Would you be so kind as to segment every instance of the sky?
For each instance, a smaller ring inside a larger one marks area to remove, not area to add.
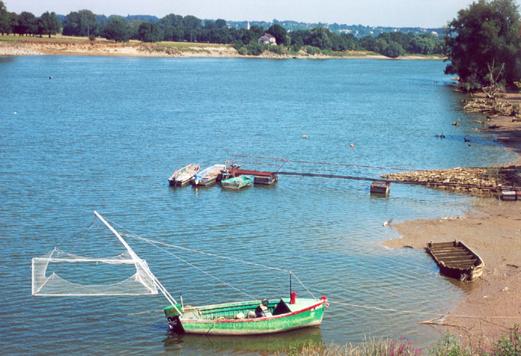
[[[161,17],[171,13],[183,15],[194,15],[203,19],[213,19],[222,18],[228,20],[293,20],[305,22],[339,23],[346,24],[358,24],[374,26],[410,27],[441,27],[457,15],[458,10],[470,5],[474,0],[3,0],[9,10],[14,12],[29,11],[39,16],[42,12],[51,11],[65,15],[70,12],[82,9],[88,9],[98,14],[134,15],[139,14],[155,15]],[[520,4],[521,0],[515,0]]]

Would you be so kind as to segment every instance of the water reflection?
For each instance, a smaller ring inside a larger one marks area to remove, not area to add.
[[[169,333],[164,340],[164,349],[166,353],[186,351],[197,352],[208,354],[221,353],[225,352],[234,353],[257,353],[262,354],[271,353],[287,353],[301,350],[303,347],[314,346],[319,346],[324,344],[321,333],[320,328],[316,327],[313,327],[284,333],[262,336],[246,336],[242,337],[226,336],[181,335]]]
[[[14,62],[17,57],[11,56],[1,56],[0,54],[0,63],[5,63]]]

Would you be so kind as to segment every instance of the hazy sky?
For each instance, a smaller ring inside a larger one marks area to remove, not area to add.
[[[101,0],[3,0],[9,11],[19,12],[24,11],[30,11],[38,15],[47,10],[62,14],[82,9],[89,9],[96,13],[108,15],[149,14],[161,17],[169,13],[185,15],[191,14],[204,19],[223,18],[229,20],[294,20],[308,22],[317,22],[374,25],[440,27],[456,16],[458,10],[469,5],[473,0],[256,0]]]

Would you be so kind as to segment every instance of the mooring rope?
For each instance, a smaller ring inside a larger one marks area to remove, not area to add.
[[[125,236],[132,237],[143,241],[174,257],[184,263],[188,265],[202,273],[233,289],[245,295],[249,298],[256,299],[255,297],[243,290],[234,286],[229,283],[210,273],[204,270],[192,263],[163,248],[159,246],[155,243],[148,239],[135,236],[131,236],[125,233]]]
[[[246,292],[233,286],[227,282],[223,281],[198,267],[167,250],[159,246],[159,245],[170,248],[201,254],[206,256],[219,258],[254,266],[290,274],[295,277],[296,280],[309,295],[314,299],[316,299],[315,295],[311,291],[294,272],[286,269],[266,265],[259,263],[248,261],[233,257],[220,255],[196,249],[189,248],[176,245],[156,240],[143,237],[133,233],[128,232],[123,235],[132,238],[137,239],[152,245],[176,258],[181,261],[197,269],[201,272],[213,278],[242,293],[246,293]],[[120,226],[112,221],[110,223],[119,228],[124,229]]]
[[[218,277],[213,276],[207,272],[200,269],[189,262],[181,258],[167,250],[162,248],[156,245],[161,245],[186,251],[198,253],[212,257],[216,257],[246,264],[258,267],[274,270],[291,274],[304,289],[307,292],[311,295],[313,299],[317,299],[311,291],[294,272],[280,268],[265,265],[240,259],[214,254],[199,250],[187,248],[151,239],[146,238],[133,234],[124,234],[126,236],[140,240],[153,245],[167,253],[172,255],[185,263],[186,263],[206,274],[211,276],[219,281]],[[226,284],[229,286],[244,293],[245,292],[229,284]],[[219,280],[223,283],[227,283],[226,282]]]
[[[384,308],[375,306],[367,305],[363,305],[351,303],[340,301],[333,299],[328,299],[331,305],[335,305],[336,304],[354,308],[374,310],[386,312],[391,312],[399,314],[410,314],[430,316],[436,316],[441,318],[446,317],[462,318],[477,319],[504,319],[521,320],[521,316],[483,316],[467,315],[444,313],[432,312],[417,310],[403,310],[391,308]]]

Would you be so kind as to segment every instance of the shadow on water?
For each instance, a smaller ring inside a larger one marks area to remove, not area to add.
[[[10,56],[0,56],[0,63],[7,63],[14,62],[16,58],[17,57]]]
[[[245,336],[241,337],[229,336],[180,335],[169,332],[163,341],[164,345],[164,349],[167,353],[176,352],[181,352],[186,349],[191,351],[195,350],[201,353],[220,353],[225,352],[234,353],[238,352],[243,353],[287,353],[297,351],[307,346],[318,346],[324,344],[321,333],[320,328],[315,327],[278,334],[263,336]]]

